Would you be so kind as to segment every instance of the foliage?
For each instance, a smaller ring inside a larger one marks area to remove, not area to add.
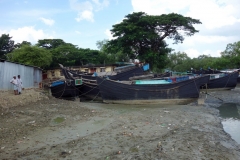
[[[97,57],[98,61],[98,64],[108,64],[115,63],[117,61],[115,55],[109,54],[108,54],[104,52],[99,51],[99,53]]]
[[[168,55],[168,63],[167,68],[169,68],[171,70],[179,72],[184,72],[190,69],[190,66],[192,66],[191,58],[187,56],[187,54],[183,52],[176,52],[178,53],[173,53]]]
[[[199,58],[193,58],[192,61],[192,68],[197,69],[195,70],[206,69],[210,68],[212,69],[216,69],[217,67],[216,68],[215,64],[218,59],[219,58],[212,57],[209,55],[201,55],[199,56],[197,57]]]
[[[53,61],[50,67],[56,67],[60,66],[58,65],[59,63],[65,66],[73,66],[90,64],[102,64],[104,63],[105,55],[104,55],[99,52],[101,51],[88,49],[78,48],[74,45],[70,43],[64,43],[54,48],[50,49],[53,59]]]
[[[40,47],[42,47],[48,49],[52,49],[56,48],[61,45],[65,44],[65,42],[61,39],[44,39],[42,40],[38,40],[38,43],[36,45]]]
[[[153,72],[161,72],[163,68],[165,68],[168,63],[169,62],[167,56],[169,55],[167,54],[171,52],[171,49],[166,47],[161,47],[160,52],[155,52],[149,51],[144,54],[140,55],[139,56],[140,61],[142,59],[146,61],[143,61],[149,63],[151,67]],[[166,46],[166,44],[163,44],[163,46]],[[162,43],[165,43],[163,40]]]
[[[186,53],[182,52],[176,52],[178,53],[173,53],[168,55],[168,65],[165,67],[173,71],[183,72],[190,71],[191,68],[198,70],[203,69],[207,70],[209,68],[217,70],[222,70],[232,68],[238,68],[237,65],[239,61],[237,61],[238,56],[235,56],[238,54],[229,54],[232,52],[225,52],[224,55],[222,51],[222,57],[212,57],[209,55],[201,55],[196,58],[190,59],[192,58],[188,57]]]
[[[18,49],[15,49],[13,52],[8,54],[9,61],[10,60],[14,62],[22,63],[23,64],[36,66],[44,68],[50,65],[51,61],[52,61],[52,57],[48,50],[44,49],[45,48],[40,48],[36,46],[25,45]]]
[[[27,45],[31,46],[32,45],[31,42],[23,41],[21,42],[23,43],[18,43],[14,45],[14,49],[16,49],[20,48],[25,45]]]
[[[10,39],[13,38],[8,35],[10,34],[2,34],[0,38],[0,58],[6,59],[6,57],[7,59],[6,54],[12,52],[14,48],[14,41]]]
[[[109,41],[105,39],[101,41],[97,41],[96,43],[97,47],[100,51],[105,51],[107,42]]]
[[[127,62],[131,59],[130,58],[127,54],[125,54],[121,51],[117,51],[114,53],[109,52],[111,53],[109,53],[107,49],[107,45],[108,41],[106,40],[102,40],[104,41],[97,41],[97,46],[100,51],[100,56],[99,58],[101,59],[100,62],[106,63],[108,64],[118,62]]]
[[[199,57],[191,59],[192,58],[188,57],[186,53],[182,52],[176,52],[178,53],[173,53],[168,55],[168,63],[167,68],[168,68],[173,71],[183,72],[190,71],[191,68],[198,70],[202,69],[206,69],[205,70],[210,68],[213,69],[221,70],[222,69],[226,69],[226,65],[227,67],[230,62],[227,58],[219,57],[212,57],[209,55],[200,55]]]
[[[222,57],[217,57],[219,58],[215,58],[215,60],[212,65],[213,67],[213,69],[222,70],[231,68],[235,68],[236,67],[232,67],[228,64],[232,64],[231,63],[230,59]]]
[[[59,67],[59,63],[65,66],[71,66],[75,65],[75,62],[78,57],[77,56],[78,49],[73,45],[69,43],[64,43],[54,48],[48,49],[46,50],[50,50],[52,56],[52,60],[53,60],[50,66],[50,68],[53,67]]]
[[[94,64],[99,64],[100,62],[98,58],[99,58],[99,56],[100,52],[98,50],[84,49],[80,48],[79,51],[80,53],[79,58],[81,61],[82,65],[87,64],[93,63]],[[101,63],[103,63],[102,61]]]
[[[240,41],[237,42],[228,44],[225,50],[226,51],[221,52],[222,59],[223,58],[227,59],[225,61],[225,62],[228,61],[230,62],[228,63],[227,63],[226,67],[233,68],[240,68]]]
[[[150,63],[150,66],[157,66],[156,63],[162,64],[167,60],[164,59],[170,50],[166,48],[167,46],[164,40],[165,38],[169,38],[173,39],[175,43],[183,42],[184,36],[191,36],[198,32],[193,26],[193,24],[200,24],[200,21],[189,17],[185,17],[181,15],[173,13],[169,14],[165,14],[158,16],[150,16],[143,12],[138,12],[136,13],[128,14],[124,20],[120,24],[113,25],[113,29],[111,31],[116,39],[110,40],[107,44],[107,51],[110,53],[116,53],[118,50],[127,55],[132,59],[137,58],[143,61]],[[149,57],[159,59],[153,61]],[[151,55],[145,55],[149,53]]]

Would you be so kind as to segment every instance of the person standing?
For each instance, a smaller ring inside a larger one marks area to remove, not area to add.
[[[9,83],[12,83],[14,87],[14,94],[17,95],[18,95],[18,83],[15,75],[14,77],[13,75],[13,79],[9,81],[11,82]]]
[[[20,75],[19,74],[17,79],[18,89],[18,94],[21,94],[23,85],[22,82],[21,77],[20,79]]]

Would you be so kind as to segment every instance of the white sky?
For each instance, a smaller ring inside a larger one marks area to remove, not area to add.
[[[111,38],[110,30],[114,24],[119,23],[129,13],[142,11],[152,15],[156,15],[172,13],[176,13],[196,19],[198,19],[203,23],[193,26],[200,31],[191,37],[186,37],[182,44],[173,45],[171,40],[166,40],[170,47],[175,49],[176,52],[186,52],[192,58],[203,54],[215,57],[220,56],[220,52],[225,50],[227,44],[240,41],[240,0],[153,0],[80,0],[54,0],[50,1],[44,0],[40,1],[14,0],[0,0],[0,19],[0,34],[9,34],[16,43],[24,41],[28,41],[34,44],[40,39],[49,38],[58,38],[62,39],[66,42],[74,44],[81,48],[97,49],[95,42]]]

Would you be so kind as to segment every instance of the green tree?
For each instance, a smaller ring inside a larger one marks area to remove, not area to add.
[[[78,65],[95,64],[104,63],[104,57],[101,57],[100,51],[96,50],[92,50],[88,48],[87,49],[79,48],[74,45],[70,43],[66,43],[64,44],[58,46],[58,47],[50,49],[53,59],[53,61],[50,67],[56,67],[60,66],[58,65],[59,63],[64,65],[65,66],[73,66]]]
[[[2,34],[0,38],[0,58],[7,59],[6,54],[12,52],[14,48],[14,41],[10,39],[13,38],[8,35],[10,34]]]
[[[42,40],[38,40],[38,43],[36,45],[40,47],[42,47],[48,49],[52,49],[64,44],[66,43],[61,39],[44,39]]]
[[[109,42],[107,41],[109,40],[105,39],[101,41],[97,41],[96,43],[97,47],[100,51],[105,51],[106,47],[106,44]]]
[[[191,67],[197,70],[204,69],[205,69],[205,70],[209,68],[214,69],[219,69],[219,65],[215,65],[217,64],[216,61],[219,61],[217,60],[220,58],[212,57],[209,55],[200,55],[196,58],[193,58],[192,61],[192,65]]]
[[[82,65],[89,64],[98,64],[102,63],[102,64],[105,62],[100,62],[99,56],[100,58],[100,52],[97,50],[92,50],[88,48],[87,49],[79,48],[79,55],[78,55]]]
[[[221,56],[224,58],[226,58],[230,61],[229,62],[227,65],[228,67],[233,68],[240,68],[240,41],[237,42],[228,44],[225,50],[226,51],[221,52]]]
[[[59,63],[65,66],[71,66],[75,65],[75,63],[79,58],[78,54],[79,52],[77,47],[76,49],[76,46],[70,43],[64,43],[54,48],[50,49],[51,55],[52,53],[52,58],[53,60],[50,66],[51,67],[59,67]]]
[[[107,44],[107,48],[108,52],[112,53],[116,53],[118,51],[122,51],[122,53],[127,54],[131,58],[137,58],[143,61],[150,62],[152,67],[157,64],[155,63],[162,64],[158,67],[166,65],[167,54],[172,50],[168,48],[164,40],[165,38],[169,38],[173,39],[175,43],[183,42],[185,36],[191,36],[198,32],[193,26],[193,24],[198,24],[202,23],[198,20],[187,17],[174,13],[155,16],[150,16],[143,12],[138,12],[136,13],[128,14],[122,22],[113,26],[113,28],[111,31],[113,35],[117,39],[110,40]],[[155,58],[158,60],[152,61],[151,59]]]
[[[9,60],[10,60],[14,62],[22,63],[23,64],[36,66],[44,68],[48,66],[49,66],[52,61],[52,58],[51,53],[47,50],[43,48],[38,48],[40,47],[34,46],[25,45],[18,49],[15,49],[12,53],[8,53]]]
[[[213,60],[213,65],[214,69],[220,70],[225,69],[231,68],[232,67],[228,65],[231,64],[231,60],[227,58],[223,57],[217,57],[219,58],[215,58],[214,62]]]
[[[27,45],[31,46],[32,45],[31,42],[23,41],[21,42],[23,43],[18,43],[14,45],[14,49],[21,48],[22,46]]]
[[[107,46],[108,40],[105,39],[101,41],[97,41],[96,46],[97,44],[98,49],[100,50],[99,59],[101,64],[107,64],[105,63],[109,64],[112,63],[125,61],[125,62],[130,60],[129,56],[125,54],[121,51],[117,51],[114,53],[109,53],[107,50]]]
[[[175,52],[168,55],[168,63],[167,67],[172,70],[175,71],[180,72],[184,72],[189,70],[192,66],[193,65],[190,57],[188,57],[188,55],[184,52]]]

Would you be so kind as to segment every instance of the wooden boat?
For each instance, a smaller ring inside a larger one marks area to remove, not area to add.
[[[81,78],[82,80],[82,85],[75,87],[77,88],[79,93],[79,97],[91,99],[101,100],[101,97],[99,93],[99,89],[97,88],[96,77],[90,76],[91,75],[78,74],[74,72],[68,70],[60,64],[59,64],[62,69],[62,72],[66,80],[70,80],[75,81],[73,80]]]
[[[166,73],[162,73],[154,74],[154,78],[158,78],[167,77],[171,77],[172,76],[172,72],[164,72]]]
[[[67,70],[66,68],[61,65],[60,66],[62,69],[62,71],[66,79],[69,79],[74,80],[74,78],[81,78],[83,82],[83,85],[78,87],[79,91],[79,95],[80,97],[84,97],[88,99],[101,100],[102,100],[101,95],[97,86],[96,77],[108,77],[109,79],[122,81],[125,80],[129,80],[129,78],[134,76],[137,75],[143,75],[149,68],[149,64],[144,64],[146,65],[140,66],[132,65],[120,67],[117,67],[114,72],[102,73],[96,73],[93,77],[92,75],[78,74],[72,71]]]
[[[137,84],[136,81],[133,84],[132,81],[116,81],[108,79],[104,79],[97,76],[97,84],[99,89],[102,96],[103,102],[108,103],[136,104],[159,104],[157,103],[166,104],[186,104],[195,100],[199,97],[200,87],[202,85],[208,83],[210,76],[206,75],[207,76],[201,76],[191,79],[181,81],[173,83],[168,83],[165,81],[166,84],[157,84],[156,81],[158,80],[154,80],[154,84]],[[163,80],[158,81],[163,83]],[[151,80],[148,81],[151,83]]]
[[[74,80],[61,80],[52,82],[50,86],[52,96],[54,96],[56,98],[74,98],[79,96],[79,91],[77,87],[81,85],[81,80],[77,80],[78,79]]]
[[[237,79],[237,83],[240,83],[240,68],[238,71],[239,74]]]
[[[218,70],[209,69],[207,70],[201,69],[203,70],[192,70],[191,73],[194,74],[200,75],[205,74],[215,74],[224,73],[222,71]]]
[[[147,75],[134,76],[129,78],[129,80],[132,80],[130,81],[135,80],[148,79],[153,79],[154,78],[154,74],[145,74]]]
[[[231,73],[235,71],[239,73],[238,74],[237,83],[240,83],[240,69],[232,69],[228,70],[223,70],[222,73]]]
[[[211,74],[211,75],[209,83],[208,82],[206,86],[201,86],[201,89],[205,89],[218,90],[225,90],[234,89],[236,87],[237,83],[237,79],[239,75],[239,73],[237,72],[233,72],[231,73],[225,73],[215,74]]]

